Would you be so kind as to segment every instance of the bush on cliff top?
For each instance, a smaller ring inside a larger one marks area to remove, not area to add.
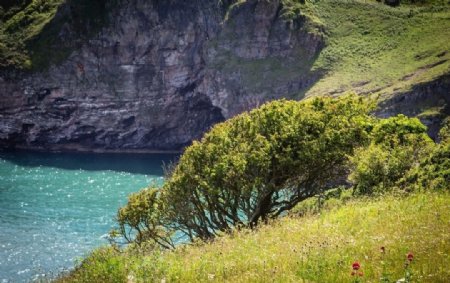
[[[402,188],[406,188],[418,190],[425,190],[430,188],[440,190],[450,189],[450,118],[447,118],[440,132],[441,143],[432,150],[431,154],[427,155],[420,161],[419,165],[409,170],[405,176],[399,180],[398,185]]]
[[[7,5],[7,11],[0,9],[0,69],[5,68],[40,71],[48,67],[52,64],[60,64],[74,50],[81,47],[82,43],[100,30],[108,20],[109,14],[118,2],[117,0],[99,0],[95,1],[85,0],[26,0]],[[57,17],[57,10],[65,6],[64,13]]]
[[[166,281],[198,282],[208,280],[233,281],[264,280],[289,281],[349,282],[354,279],[350,273],[351,262],[360,259],[366,280],[384,278],[399,280],[404,274],[404,254],[412,250],[416,255],[415,264],[408,267],[407,272],[413,271],[414,280],[433,282],[447,277],[445,256],[448,252],[445,212],[447,208],[450,177],[450,146],[446,126],[441,132],[441,144],[435,146],[425,134],[425,127],[416,119],[411,119],[401,115],[387,119],[376,119],[367,114],[371,104],[351,95],[339,99],[319,98],[302,102],[275,101],[216,126],[204,138],[187,149],[161,189],[151,188],[130,195],[128,204],[118,211],[119,229],[113,233],[133,243],[123,250],[112,247],[96,250],[62,281],[85,282]],[[265,217],[272,225],[250,229],[257,224],[250,221],[255,212],[246,212],[246,205],[253,204],[255,211],[270,189],[274,190]],[[322,193],[326,189],[340,183],[339,175],[349,171],[359,178],[351,178],[356,193],[363,194],[383,193],[383,198],[375,201],[365,198],[355,199],[351,191],[342,187]],[[277,217],[280,206],[295,195],[315,195],[295,207],[294,213],[275,222],[270,219]],[[176,237],[184,234],[185,238],[206,240],[224,232],[230,235],[210,242],[179,246],[172,251],[163,251],[157,247],[174,248]],[[362,158],[354,158],[359,154],[373,158],[375,164],[385,170],[366,171],[354,166],[373,165]],[[403,199],[404,192],[416,190],[413,195]],[[378,254],[381,246],[386,247],[386,254]],[[227,229],[222,229],[220,221],[227,221]],[[404,189],[386,195],[387,190]],[[365,182],[364,177],[372,178],[376,182]],[[299,219],[291,218],[300,214],[308,216]],[[420,192],[441,189],[440,193]],[[236,223],[232,216],[237,210]],[[309,188],[306,184],[319,184]]]
[[[144,196],[149,194],[156,196],[148,199],[149,205],[142,205],[135,195],[131,196],[128,204],[118,212],[119,233],[127,239],[133,238],[139,243],[149,240],[168,243],[171,232],[182,233],[191,240],[199,239],[206,240],[241,226],[256,226],[259,222],[280,216],[305,199],[324,191],[345,181],[346,161],[355,148],[364,144],[368,141],[372,118],[368,115],[371,105],[362,99],[352,95],[338,99],[328,98],[316,98],[301,102],[291,101],[274,101],[250,112],[242,114],[214,127],[200,142],[195,142],[185,150],[176,167],[170,172],[164,185],[159,191],[145,190],[140,193]],[[141,215],[136,218],[136,211]]]
[[[354,95],[348,95],[337,99],[326,97],[312,99],[300,102],[290,101],[274,101],[248,113],[244,113],[216,126],[200,141],[187,148],[174,169],[168,174],[166,182],[161,189],[150,188],[130,196],[128,204],[119,210],[118,217],[119,229],[111,235],[139,244],[151,242],[165,248],[174,248],[174,234],[193,241],[197,239],[208,240],[239,227],[256,227],[261,221],[265,222],[285,214],[300,202],[345,183],[348,172],[356,194],[367,194],[382,193],[396,186],[401,178],[413,170],[417,170],[420,161],[430,156],[436,146],[426,134],[426,128],[417,120],[400,115],[389,119],[376,119],[368,114],[372,104]]]

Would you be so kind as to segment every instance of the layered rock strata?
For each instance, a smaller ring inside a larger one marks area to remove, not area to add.
[[[220,1],[146,0],[122,0],[107,14],[108,22],[97,33],[74,48],[66,60],[43,71],[31,73],[3,70],[0,79],[0,146],[57,150],[179,150],[200,136],[214,124],[269,100],[284,97],[298,98],[318,77],[309,71],[310,63],[323,46],[323,39],[302,29],[302,19],[290,22],[283,19],[280,1],[264,1],[250,0],[239,6]],[[68,4],[62,4],[55,17],[67,19],[57,35],[67,47],[77,39],[71,23],[76,15]]]

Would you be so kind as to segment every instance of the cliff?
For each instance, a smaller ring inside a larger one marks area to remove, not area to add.
[[[285,97],[299,100],[306,95],[326,95],[354,89],[358,92],[380,92],[393,84],[380,85],[374,80],[363,80],[356,76],[346,87],[339,83],[329,86],[323,83],[334,81],[333,70],[339,63],[328,66],[330,50],[333,46],[333,25],[320,20],[321,12],[331,8],[325,4],[317,13],[311,5],[303,7],[300,1],[195,1],[167,0],[93,1],[92,8],[84,1],[66,1],[58,7],[56,13],[27,44],[30,48],[30,68],[1,67],[0,76],[0,148],[13,147],[52,150],[105,150],[120,151],[179,150],[201,136],[211,125],[270,100]],[[448,54],[444,53],[439,71],[420,83],[427,84],[449,71]],[[448,103],[448,83],[444,83],[441,97]],[[397,104],[395,98],[388,114],[402,111],[392,106]],[[411,81],[408,86],[415,85],[416,81]],[[429,100],[428,94],[420,97]],[[441,47],[447,50],[448,44]],[[372,73],[374,78],[380,74]]]
[[[2,146],[17,146],[56,149],[148,149],[157,150],[180,149],[199,136],[212,125],[242,111],[254,107],[268,99],[279,98],[306,88],[314,79],[301,73],[274,81],[265,81],[264,76],[273,76],[273,70],[267,69],[262,61],[262,73],[243,74],[237,69],[221,67],[233,60],[238,64],[258,64],[260,59],[292,61],[299,52],[307,58],[311,58],[319,51],[322,44],[321,39],[297,28],[288,27],[281,18],[279,1],[250,1],[229,15],[233,20],[225,21],[225,15],[230,6],[212,1],[154,1],[135,0],[122,1],[109,11],[108,22],[97,34],[85,42],[60,64],[51,66],[44,71],[3,76],[0,81],[0,107],[1,114],[0,137]],[[62,4],[55,17],[67,19],[59,34],[67,44],[73,44],[71,24],[76,16],[69,4]],[[245,80],[252,76],[259,81],[256,85],[248,85]]]

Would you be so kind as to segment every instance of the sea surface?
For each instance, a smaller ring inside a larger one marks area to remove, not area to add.
[[[119,207],[126,203],[127,195],[153,183],[160,184],[164,181],[162,165],[175,161],[178,156],[167,154],[82,154],[19,152],[0,152],[0,282],[27,282],[49,278],[60,272],[71,268],[92,249],[108,243],[107,238],[108,233],[114,225],[114,218]]]

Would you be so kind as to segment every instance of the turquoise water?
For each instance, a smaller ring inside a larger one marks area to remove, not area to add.
[[[55,154],[22,152],[0,153],[0,283],[30,281],[54,275],[63,270],[73,267],[75,262],[92,249],[107,243],[106,235],[114,224],[114,219],[117,209],[126,202],[127,195],[154,182],[161,183],[163,173],[162,164],[175,160],[176,156],[159,154],[149,155],[68,154]]]

